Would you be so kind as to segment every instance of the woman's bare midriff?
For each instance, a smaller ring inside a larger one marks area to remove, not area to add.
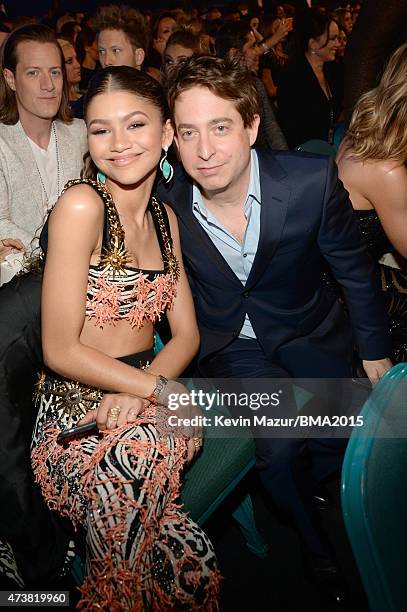
[[[154,331],[153,324],[147,321],[141,329],[131,328],[128,321],[124,320],[120,320],[110,324],[105,324],[103,328],[97,327],[93,319],[86,319],[81,334],[80,339],[81,343],[96,349],[111,357],[119,357],[147,350],[153,346]]]

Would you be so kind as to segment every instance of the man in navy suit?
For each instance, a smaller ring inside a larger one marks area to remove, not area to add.
[[[386,316],[374,263],[361,245],[347,193],[338,179],[334,162],[326,157],[287,152],[252,150],[259,123],[257,95],[253,81],[247,70],[233,61],[202,57],[193,59],[181,66],[168,92],[177,145],[184,170],[177,167],[175,177],[168,188],[160,187],[159,195],[173,207],[178,216],[183,254],[194,298],[201,337],[199,367],[206,376],[221,378],[315,377],[320,378],[351,377],[353,336],[371,382],[376,382],[390,366]],[[257,440],[257,463],[262,484],[275,503],[295,524],[308,551],[322,562],[323,569],[330,567],[329,552],[313,514],[301,495],[292,467],[304,451],[304,440],[282,437]],[[351,326],[336,295],[322,282],[326,263],[342,287],[350,314]],[[321,453],[323,478],[340,466],[341,450],[330,448]]]

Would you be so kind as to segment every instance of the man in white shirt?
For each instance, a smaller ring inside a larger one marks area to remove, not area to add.
[[[4,44],[2,65],[0,75],[0,236],[21,240],[27,251],[36,246],[39,234],[48,212],[59,196],[67,181],[79,177],[82,166],[83,156],[87,149],[86,128],[83,121],[72,118],[69,110],[62,53],[52,30],[43,25],[36,24],[23,27],[10,34]]]

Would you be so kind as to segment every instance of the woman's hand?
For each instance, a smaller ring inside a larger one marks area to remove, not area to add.
[[[181,431],[188,439],[188,449],[187,460],[191,462],[195,455],[199,453],[203,444],[203,434],[201,422],[202,414],[198,407],[192,401],[189,390],[182,384],[174,380],[168,380],[165,386],[159,394],[157,399],[158,403],[168,407],[178,419],[178,426]]]
[[[139,414],[143,412],[150,402],[144,399],[124,393],[105,393],[98,408],[90,411],[77,423],[78,426],[96,420],[98,429],[103,431],[116,428],[126,423],[130,423],[135,421]]]
[[[23,251],[24,247],[23,243],[17,239],[4,239],[0,241],[0,262],[4,261],[5,257],[11,253],[18,251]]]
[[[90,411],[76,424],[78,426],[95,421],[99,430],[103,431],[110,430],[125,424],[133,422],[150,404],[148,400],[124,393],[105,393],[98,408]],[[195,455],[199,453],[203,444],[202,431],[199,418],[195,419],[195,424],[191,426],[191,418],[202,416],[198,408],[190,402],[187,401],[190,396],[188,389],[176,381],[167,381],[168,393],[158,400],[161,405],[177,407],[175,414],[179,420],[179,431],[188,438],[187,445],[187,461],[191,462]]]
[[[251,26],[251,29],[255,38],[257,43],[261,43],[263,41],[263,37],[261,33],[258,30],[258,29],[253,26]]]
[[[285,20],[281,20],[276,30],[273,35],[267,38],[265,42],[269,48],[272,48],[285,38],[289,31],[289,24]]]

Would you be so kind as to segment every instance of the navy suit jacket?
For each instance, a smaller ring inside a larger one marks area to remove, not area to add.
[[[376,265],[362,244],[347,192],[338,179],[336,165],[332,159],[324,156],[285,151],[275,152],[258,150],[261,196],[261,224],[258,248],[246,286],[242,284],[195,218],[192,211],[192,183],[181,167],[176,169],[175,177],[169,186],[158,187],[158,196],[171,205],[178,217],[183,255],[194,298],[201,338],[200,361],[230,343],[238,335],[247,312],[259,343],[268,357],[278,361],[283,348],[306,349],[305,355],[312,359],[312,352],[320,339],[318,350],[327,356],[347,356],[351,346],[349,334],[343,334],[345,315],[334,294],[328,290],[322,279],[327,262],[337,280],[343,287],[360,356],[364,359],[379,359],[390,355],[387,321]]]

